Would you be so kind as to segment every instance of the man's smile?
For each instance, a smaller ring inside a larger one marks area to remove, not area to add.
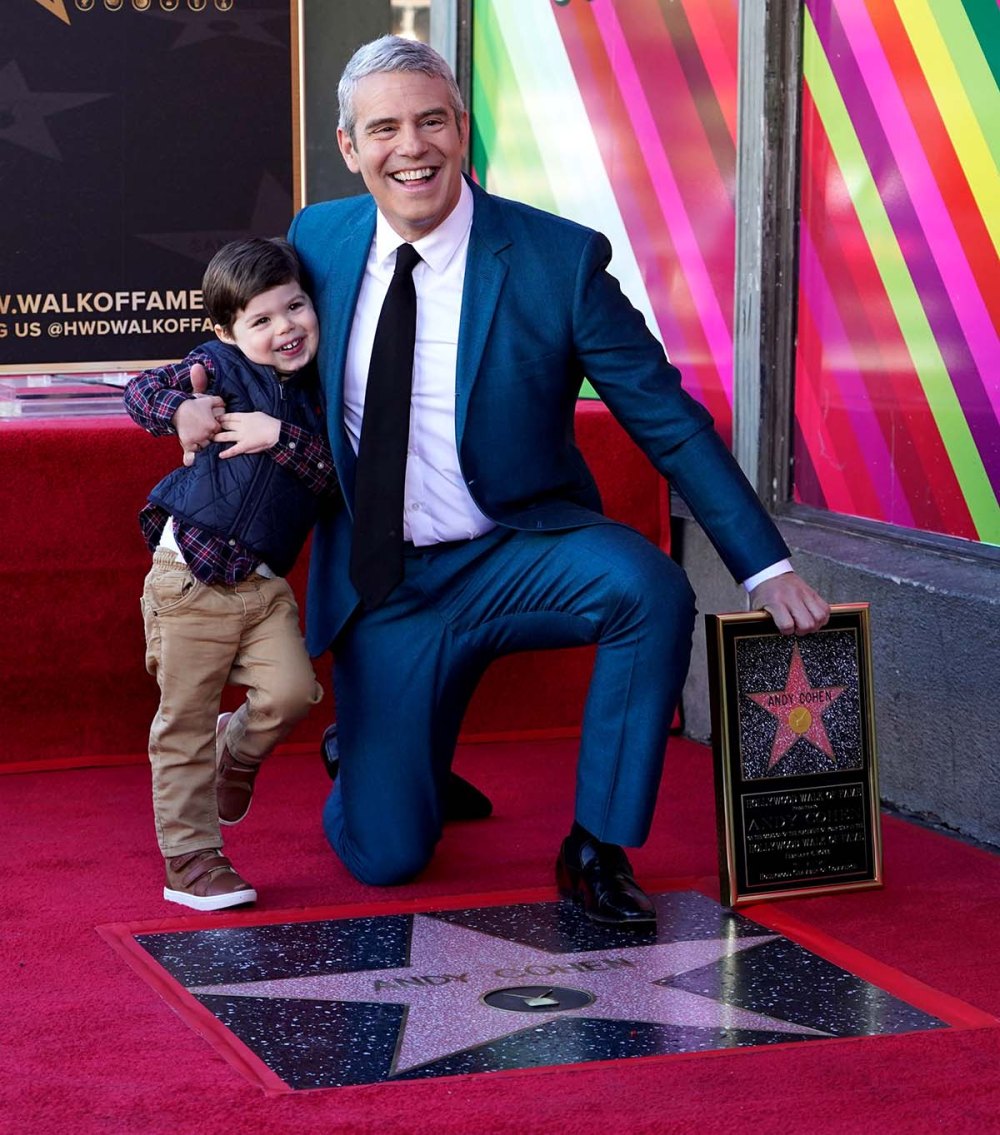
[[[389,175],[392,179],[402,183],[425,182],[433,178],[437,174],[437,169],[432,167],[425,167],[420,169],[395,171]]]

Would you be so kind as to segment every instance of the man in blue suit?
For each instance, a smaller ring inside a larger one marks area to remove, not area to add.
[[[621,845],[640,846],[648,835],[670,725],[687,671],[695,613],[693,593],[682,570],[638,533],[603,516],[596,486],[573,440],[574,407],[584,377],[688,505],[735,576],[784,633],[810,633],[824,624],[830,609],[787,563],[788,549],[712,425],[711,416],[682,390],[679,374],[607,271],[612,249],[605,237],[578,224],[487,194],[461,174],[470,121],[445,60],[426,45],[387,36],[358,50],[340,79],[338,143],[349,169],[360,174],[370,195],[309,206],[295,217],[289,233],[311,285],[322,328],[319,358],[331,445],[348,506],[316,530],[309,582],[307,636],[311,654],[333,649],[340,768],[324,812],[324,828],[333,848],[356,878],[372,884],[404,883],[427,865],[442,830],[454,748],[467,702],[489,662],[508,651],[597,643],[580,744],[574,824],[556,858],[557,884],[597,922],[641,927],[655,920],[652,904],[636,882]],[[404,257],[417,304],[402,505],[389,527],[403,539],[387,594],[369,594],[369,580],[352,547],[369,506],[358,501],[358,475],[375,402],[369,370],[382,305]]]

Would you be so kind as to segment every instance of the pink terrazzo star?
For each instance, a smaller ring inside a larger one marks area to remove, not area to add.
[[[773,940],[775,935],[719,938],[566,953],[552,953],[423,915],[413,916],[409,966],[304,977],[193,987],[191,994],[404,1004],[408,1007],[390,1074],[400,1073],[566,1016],[719,1029],[743,1029],[816,1036],[828,1034],[658,983]],[[552,998],[541,997],[538,1011],[525,1016],[486,1004],[484,995],[500,989],[521,989],[541,983],[552,988]],[[545,1009],[547,1000],[558,1000],[559,988],[586,991],[594,1000],[578,1007]]]

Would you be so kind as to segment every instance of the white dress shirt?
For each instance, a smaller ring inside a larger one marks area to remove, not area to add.
[[[463,180],[459,200],[452,212],[426,236],[413,243],[422,260],[413,270],[417,312],[409,442],[404,491],[404,538],[419,546],[474,538],[496,527],[474,504],[460,471],[455,430],[455,405],[458,337],[465,270],[473,212],[472,192]],[[355,311],[347,352],[344,392],[344,420],[354,451],[358,453],[368,372],[378,318],[395,267],[396,251],[404,242],[379,211],[375,231]],[[786,559],[743,582],[748,591],[767,578],[793,569]]]
[[[459,465],[455,427],[457,349],[465,269],[473,210],[472,192],[463,180],[459,202],[445,220],[413,245],[422,258],[413,271],[417,311],[409,442],[404,493],[404,538],[419,546],[478,537],[496,526],[477,508],[465,484]],[[355,312],[347,353],[344,394],[344,421],[356,453],[359,445],[368,370],[378,318],[394,270],[397,248],[405,242],[379,213]]]

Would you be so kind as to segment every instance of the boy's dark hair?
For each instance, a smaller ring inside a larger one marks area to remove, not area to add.
[[[301,266],[292,246],[283,238],[264,238],[254,237],[228,243],[213,256],[206,269],[202,282],[203,299],[206,310],[213,323],[230,331],[237,315],[255,296],[268,289],[292,282],[301,282]]]

